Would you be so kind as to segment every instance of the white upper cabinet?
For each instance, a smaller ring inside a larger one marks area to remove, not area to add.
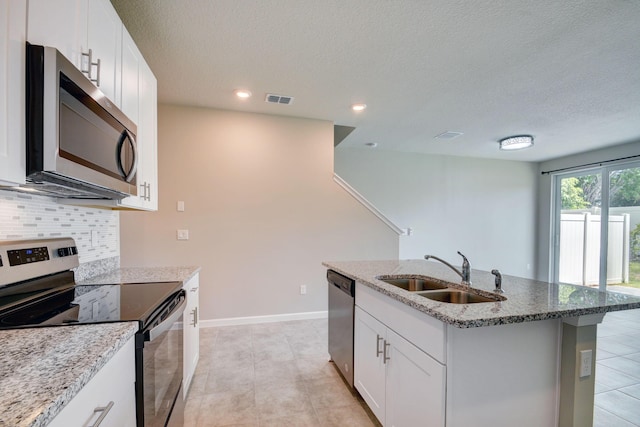
[[[149,210],[157,210],[158,206],[157,173],[157,81],[126,29],[123,27],[122,42],[122,111],[132,120],[137,123],[137,133],[138,167],[136,176],[138,189],[138,195],[125,198],[120,203],[121,207]]]
[[[137,125],[138,171],[136,177],[138,195],[125,198],[121,202],[110,201],[94,203],[108,206],[148,210],[158,210],[157,169],[157,81],[109,0],[30,0],[28,4],[26,37],[29,43],[55,47],[100,88],[103,93],[112,101]],[[24,133],[24,34],[19,48],[14,54],[22,56],[17,62],[21,64],[20,79],[22,83],[20,117],[22,124],[20,128]],[[21,139],[20,154],[24,156],[24,134]],[[24,157],[18,163],[22,165],[21,174],[24,182]],[[0,163],[2,160],[2,148],[5,141],[0,141]],[[83,204],[75,200],[66,200],[65,203]],[[26,2],[17,0],[8,2],[22,4]],[[0,174],[0,180],[6,179]]]
[[[120,107],[120,68],[122,40],[122,23],[109,0],[29,0],[27,39],[29,43],[55,47],[91,79],[111,101]]]
[[[79,69],[81,69],[82,59],[82,52],[88,52],[87,27],[88,0],[28,0],[28,21],[27,40],[33,44],[55,47]]]
[[[25,183],[25,58],[25,45],[27,18],[26,3],[22,0],[0,0],[0,185],[15,185]]]
[[[89,0],[88,5],[87,26],[88,47],[91,51],[91,68],[90,79],[94,81],[104,94],[119,106],[121,106],[120,93],[120,83],[121,69],[120,65],[121,57],[123,25],[118,15],[109,0]]]

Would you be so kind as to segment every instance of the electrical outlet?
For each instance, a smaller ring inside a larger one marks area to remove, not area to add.
[[[591,375],[592,365],[593,353],[591,349],[585,350],[580,351],[580,378],[587,377]]]
[[[300,288],[300,293],[301,295],[305,295],[307,292],[307,286],[305,285],[301,285]]]
[[[177,240],[189,240],[189,230],[183,229],[178,229],[177,232]]]

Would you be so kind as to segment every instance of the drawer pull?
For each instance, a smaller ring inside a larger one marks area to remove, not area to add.
[[[383,352],[384,351],[380,350],[380,342],[384,339],[378,334],[377,333],[376,351],[376,357],[379,357]]]
[[[192,326],[196,327],[198,323],[198,307],[195,307],[191,312],[191,313],[193,316],[193,320],[191,324]]]
[[[114,406],[114,402],[110,401],[106,407],[98,407],[94,409],[94,414],[100,412],[101,412],[100,416],[98,418],[95,422],[95,423],[86,427],[98,427],[106,417],[108,413],[112,408]]]
[[[390,357],[388,357],[388,347],[390,347],[390,343],[386,342],[386,339],[384,345],[383,363],[386,364],[387,361],[390,360]]]

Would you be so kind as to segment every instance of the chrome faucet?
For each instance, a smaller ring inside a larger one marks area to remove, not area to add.
[[[459,251],[457,253],[463,258],[463,262],[462,267],[460,271],[456,268],[446,261],[436,256],[432,255],[426,255],[423,257],[427,260],[432,258],[448,266],[461,277],[463,285],[471,286],[471,269],[470,264],[467,258]]]

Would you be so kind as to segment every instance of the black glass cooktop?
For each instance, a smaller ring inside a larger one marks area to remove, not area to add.
[[[19,292],[5,292],[0,295],[0,328],[12,328],[29,326],[97,323],[123,321],[140,321],[142,329],[155,318],[159,311],[182,287],[181,282],[169,282],[134,284],[92,285],[76,285],[67,278],[60,277],[52,286],[50,282],[32,286]]]

